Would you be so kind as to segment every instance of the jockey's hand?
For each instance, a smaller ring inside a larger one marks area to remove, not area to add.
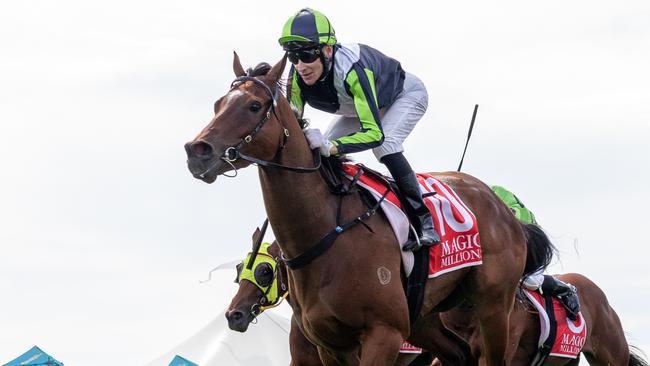
[[[309,145],[311,149],[319,149],[321,155],[327,157],[337,152],[336,147],[332,142],[325,138],[319,129],[313,128],[315,129],[305,129],[304,133],[308,141]]]

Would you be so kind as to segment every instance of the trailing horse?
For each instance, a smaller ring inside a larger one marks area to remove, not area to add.
[[[556,276],[561,280],[570,283],[576,287],[580,296],[581,308],[581,313],[586,324],[586,337],[581,341],[585,343],[581,351],[590,365],[611,365],[648,366],[648,363],[632,351],[628,345],[619,319],[616,313],[609,304],[605,294],[597,285],[583,275],[573,273]],[[538,311],[534,309],[523,296],[516,304],[510,318],[510,342],[516,346],[509,349],[506,354],[507,365],[520,366],[530,366],[537,355],[541,328]],[[442,314],[443,322],[451,329],[460,335],[470,343],[473,354],[482,353],[481,337],[478,321],[471,308],[453,310]],[[578,359],[559,357],[550,355],[542,364],[555,366],[568,365],[574,366],[578,364]]]
[[[253,256],[251,252],[237,267],[237,280],[239,287],[226,312],[226,316],[230,328],[237,331],[245,332],[252,321],[265,310],[279,305],[284,297],[291,303],[288,291],[287,271],[286,266],[282,260],[282,254],[278,244],[275,242],[269,245],[262,243],[262,249],[248,270],[248,264]],[[444,327],[437,314],[425,325],[433,332],[432,336],[435,341],[434,355],[446,365],[462,365],[473,364],[468,360],[471,356],[470,349],[466,342]],[[292,315],[289,345],[292,366],[318,366],[322,365],[317,348],[306,339],[297,325]],[[411,366],[424,365],[428,366],[431,362],[431,356],[426,352],[420,355],[416,354],[400,353],[395,365],[407,365]],[[259,228],[253,235],[253,243],[258,241],[260,233]]]
[[[400,274],[401,270],[400,249],[394,234],[383,214],[361,216],[368,211],[360,195],[336,195],[317,172],[320,156],[310,150],[299,123],[286,100],[279,91],[278,83],[286,62],[286,57],[271,68],[259,67],[246,73],[235,54],[233,66],[236,77],[229,92],[215,103],[213,118],[194,140],[185,144],[189,170],[195,178],[211,183],[220,175],[257,163],[266,212],[284,254],[292,259],[309,257],[310,262],[301,268],[288,271],[295,321],[310,342],[316,345],[321,359],[325,365],[389,366],[395,362],[402,340],[406,338],[414,345],[428,349],[432,340],[415,324],[412,332]],[[428,279],[419,318],[430,316],[451,294],[466,297],[475,307],[485,347],[480,356],[482,362],[490,366],[503,365],[508,342],[509,314],[513,306],[516,287],[526,267],[537,269],[547,265],[527,258],[545,258],[547,255],[536,256],[528,250],[525,229],[486,184],[467,174],[448,172],[435,174],[436,178],[450,186],[477,218],[483,254],[482,266],[464,268]],[[350,223],[356,220],[363,221],[365,225],[355,225],[336,237],[335,242],[325,250],[313,250],[314,246],[343,223]],[[538,248],[545,253],[551,252],[550,241]]]

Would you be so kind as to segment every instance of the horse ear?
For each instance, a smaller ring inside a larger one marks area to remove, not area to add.
[[[285,67],[287,58],[286,53],[283,58],[277,63],[272,67],[272,68],[267,74],[273,83],[277,82],[280,78],[282,74]]]
[[[252,243],[255,244],[258,240],[259,236],[261,235],[261,231],[260,230],[258,226],[252,236]]]
[[[236,77],[245,76],[246,74],[242,66],[239,58],[236,52],[234,50],[233,69],[236,76]]]

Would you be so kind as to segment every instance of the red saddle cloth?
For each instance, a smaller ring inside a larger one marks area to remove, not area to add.
[[[429,278],[435,277],[458,269],[482,264],[482,254],[476,217],[448,185],[428,174],[416,174],[423,194],[435,192],[435,194],[424,198],[425,203],[431,212],[435,227],[441,238],[441,242],[430,249]],[[369,191],[376,197],[382,196],[387,188],[384,183],[373,176],[364,174],[359,179],[359,186]],[[344,164],[343,169],[348,177],[353,177],[361,167],[354,164]],[[386,196],[385,202],[401,208],[400,200],[392,192]],[[387,215],[391,221],[391,216]]]
[[[404,339],[400,348],[400,353],[406,353],[421,354],[423,350],[423,349],[412,345]]]
[[[568,318],[566,310],[558,298],[552,297],[554,316],[557,323],[556,336],[549,356],[569,358],[577,358],[586,340],[587,327],[586,322],[581,312],[575,322]],[[543,344],[549,336],[548,330],[550,326],[548,315],[546,313],[544,297],[538,292],[528,289],[524,289],[528,298],[537,309],[539,313],[541,325],[541,332],[539,345]]]

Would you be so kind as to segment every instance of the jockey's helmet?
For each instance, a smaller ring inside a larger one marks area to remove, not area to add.
[[[315,10],[308,8],[304,8],[299,11],[288,19],[283,28],[281,36],[278,41],[285,51],[295,50],[300,48],[313,47],[321,45],[333,45],[337,43],[335,31],[327,17],[323,14]]]

